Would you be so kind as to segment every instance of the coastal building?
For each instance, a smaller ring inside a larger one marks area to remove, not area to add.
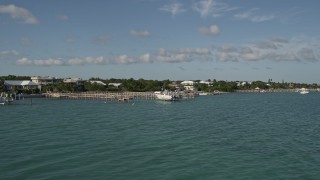
[[[48,77],[33,76],[35,77],[31,77],[31,81],[37,84],[41,85],[56,84],[54,83],[58,82],[59,79],[54,78],[56,77],[52,77],[46,76]]]
[[[250,84],[248,82],[244,81],[242,82],[238,81],[237,84],[238,87],[248,85],[246,84]]]
[[[80,91],[80,92],[84,90],[84,80],[83,80],[80,78],[65,78],[67,79],[63,79],[63,83],[64,83],[68,86],[72,86],[77,88],[76,91]]]
[[[181,85],[183,85],[184,89],[188,91],[194,91],[194,86],[195,82],[193,81],[185,81],[181,82]]]
[[[181,84],[185,86],[187,85],[188,86],[192,86],[196,83],[193,81],[182,81]]]
[[[213,82],[205,81],[202,80],[198,83],[200,84],[204,84],[210,86],[212,86]]]
[[[66,84],[83,85],[83,81],[84,82],[81,78],[65,78],[67,79],[63,79],[63,82]]]
[[[38,88],[38,84],[33,82],[29,80],[6,80],[5,79],[4,84],[6,91],[10,91],[23,90],[29,90],[36,89]]]
[[[171,82],[173,83],[168,84],[168,86],[174,88],[179,91],[184,89],[183,85],[180,84],[176,82]]]
[[[109,82],[108,87],[113,87],[117,89],[123,88],[122,87],[122,83],[110,83]]]
[[[61,80],[54,77],[46,76],[48,77],[33,76],[35,77],[31,77],[31,81],[34,83],[38,84],[38,87],[41,91],[42,89],[42,87],[46,85],[55,84],[59,81]]]
[[[92,80],[88,81],[92,84],[96,84],[95,83],[99,85],[106,86],[106,84],[104,82],[100,81],[95,81]]]

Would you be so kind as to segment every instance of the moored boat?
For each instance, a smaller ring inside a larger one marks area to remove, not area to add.
[[[0,105],[11,104],[14,102],[14,97],[13,99],[12,94],[1,93],[0,98]]]
[[[174,101],[179,99],[179,95],[178,97],[177,93],[168,91],[158,91],[154,92],[154,93],[156,97],[156,99],[160,100],[169,101]]]
[[[308,90],[305,88],[301,88],[299,92],[301,93],[299,94],[309,94],[309,90]]]
[[[205,96],[209,94],[206,92],[199,92],[199,94],[198,92],[199,96]]]

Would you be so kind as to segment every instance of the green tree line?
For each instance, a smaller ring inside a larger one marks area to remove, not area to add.
[[[158,91],[165,89],[170,90],[176,90],[176,87],[170,85],[174,84],[178,84],[183,81],[160,80],[156,80],[136,79],[131,78],[129,79],[117,79],[113,78],[109,79],[103,79],[95,77],[91,77],[88,81],[84,81],[80,84],[76,84],[64,83],[62,80],[55,84],[43,85],[40,92],[75,92],[98,91],[102,92],[105,91],[119,91],[121,92],[126,91],[135,92]],[[195,90],[200,91],[209,92],[218,91],[229,92],[233,92],[237,90],[251,90],[256,88],[265,89],[281,89],[308,88],[319,88],[320,86],[317,84],[292,83],[282,82],[283,83],[276,82],[272,82],[254,81],[250,83],[239,85],[239,82],[232,81],[212,80],[206,80],[211,83],[210,85],[198,83],[201,81],[199,80],[194,80],[195,84],[194,86]],[[7,76],[0,76],[0,92],[5,91],[4,82],[6,80],[30,80],[32,77],[24,76],[18,76],[11,75]],[[89,81],[101,81],[107,85],[102,85],[97,83],[93,83]],[[121,86],[117,87],[108,84],[111,83],[121,83]],[[35,93],[40,91],[33,91],[27,90],[23,93]]]

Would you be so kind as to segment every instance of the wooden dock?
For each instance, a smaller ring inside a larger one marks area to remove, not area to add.
[[[78,93],[44,93],[44,96],[47,98],[63,99],[78,100],[98,100],[111,101],[128,102],[134,100],[152,100],[156,99],[154,92],[80,92]],[[189,93],[190,94],[181,94],[182,99],[183,98],[188,98],[186,99],[194,98],[194,95]]]
[[[90,100],[96,100],[115,101],[122,101],[124,102],[136,99],[155,99],[155,96],[153,92],[120,92],[116,93],[112,92],[82,92],[78,93],[46,93],[44,94],[46,98],[50,98],[69,99]]]

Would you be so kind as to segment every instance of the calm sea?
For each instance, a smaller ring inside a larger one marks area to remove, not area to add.
[[[270,94],[230,94],[198,97],[191,100],[184,100],[177,102],[164,102],[152,100],[141,100],[128,103],[76,100],[64,100],[32,99],[32,106],[28,100],[18,104],[9,106],[0,106],[0,179],[110,179],[114,180],[123,179],[234,179],[320,179],[320,93],[311,93],[307,95],[301,95],[297,93],[272,93]]]

